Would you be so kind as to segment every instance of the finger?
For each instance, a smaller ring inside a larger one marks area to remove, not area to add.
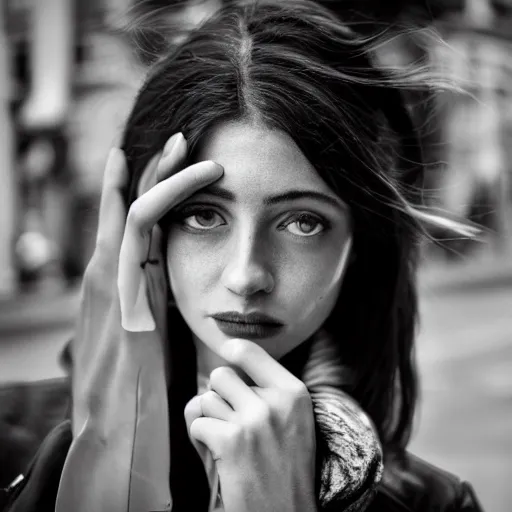
[[[189,432],[190,438],[196,442],[203,443],[210,451],[214,460],[217,461],[221,458],[227,447],[231,445],[230,441],[236,434],[235,429],[238,427],[232,423],[213,418],[203,417],[199,417],[194,420],[190,426]]]
[[[184,414],[187,430],[189,430],[191,425],[194,420],[203,416],[202,409],[201,400],[200,395],[196,395],[188,402],[184,410]]]
[[[158,224],[152,227],[150,238],[149,257],[150,260],[157,260],[162,257],[162,251],[164,236],[161,228]]]
[[[150,231],[163,215],[174,206],[203,187],[219,179],[223,173],[222,167],[210,161],[206,161],[193,165],[173,176],[156,185],[133,203],[128,214],[119,256],[118,283],[121,311],[121,322],[124,329],[136,332],[154,330],[156,325],[150,310],[146,292],[146,282],[141,264],[146,260],[148,249]]]
[[[163,181],[182,169],[186,160],[188,147],[186,140],[181,132],[173,135],[168,141],[164,147],[162,156],[157,167],[157,182]]]
[[[124,231],[125,219],[125,207],[121,191],[127,180],[127,171],[124,153],[119,148],[112,148],[109,154],[104,174],[100,205],[96,242],[96,251],[109,261],[117,262]]]
[[[220,420],[229,421],[233,418],[234,411],[226,401],[213,390],[210,390],[200,395],[200,403],[203,417],[208,417],[215,418]]]
[[[220,348],[220,356],[224,358],[227,362],[236,366],[245,372],[254,382],[258,387],[274,387],[291,390],[299,390],[303,388],[304,384],[277,361],[268,354],[263,348],[249,340],[243,339],[232,339],[225,342]]]
[[[202,404],[202,395],[196,395],[186,405],[184,413],[187,430],[191,442],[204,463],[207,459],[207,449],[213,453],[213,446],[220,454],[220,445],[215,442],[214,438],[210,436],[202,429],[207,428],[209,424],[212,425],[212,431],[210,432],[213,436],[217,435],[218,440],[222,438],[229,430],[230,423],[224,420],[212,417],[205,417],[203,413]],[[212,423],[201,424],[203,419],[211,420]]]
[[[168,292],[169,293],[164,264],[155,264],[149,263],[144,266],[143,274],[146,284],[147,295],[150,309],[153,315],[158,331],[167,337]],[[150,249],[148,257],[150,262],[163,262],[164,258],[162,248],[162,234],[159,227],[155,226],[151,232],[150,241]],[[165,350],[169,349],[168,344],[164,344]]]
[[[134,300],[131,311],[125,300],[122,300],[122,325],[127,331],[137,332],[154,330],[158,326],[161,332],[165,332],[165,319],[160,309],[155,306],[155,297],[154,292],[163,285],[157,281],[161,278],[161,272],[157,271],[158,277],[154,280],[156,267],[151,265],[147,268],[142,268],[143,272],[136,269],[130,278],[121,285]],[[138,198],[156,185],[160,180],[165,179],[182,169],[187,153],[187,145],[182,133],[173,135],[167,142],[162,151],[157,153],[150,161],[144,170],[138,184]],[[156,223],[149,231],[148,242],[149,247],[146,256],[152,263],[162,258],[161,249],[161,233]],[[158,296],[166,297],[167,291],[166,286]],[[144,239],[147,234],[143,234]]]
[[[223,167],[213,161],[203,161],[190,166],[157,184],[132,204],[128,216],[127,223],[129,228],[141,232],[146,232],[162,218],[167,212],[193,194],[217,180],[223,175]]]
[[[172,136],[164,146],[163,151],[159,152],[151,159],[143,173],[138,185],[138,197],[150,190],[157,183],[168,178],[183,168],[187,154],[187,144],[185,139],[181,132]],[[157,260],[160,256],[161,248],[162,234],[157,223],[152,228],[150,239],[149,260]]]
[[[174,135],[168,140],[163,149],[153,156],[143,172],[139,181],[137,189],[137,197],[139,197],[149,190],[159,182],[171,176],[183,168],[187,154],[187,144],[185,139],[181,132]]]
[[[157,183],[157,168],[161,158],[163,152],[158,152],[151,158],[143,172],[137,186],[137,197],[139,197],[146,192],[151,188]]]
[[[259,399],[252,389],[248,386],[232,368],[224,366],[215,369],[211,372],[210,377],[209,385],[213,391],[217,394],[231,406],[233,410],[238,411],[253,405],[255,401]]]
[[[201,400],[199,395],[196,395],[188,402],[185,408],[184,413],[185,420],[189,437],[192,443],[202,460],[205,461],[207,447],[203,444],[202,444],[197,440],[190,434],[190,429],[192,424],[196,419],[201,418],[203,414],[202,411]]]

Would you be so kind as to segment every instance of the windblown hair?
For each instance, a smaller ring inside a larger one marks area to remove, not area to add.
[[[392,73],[379,68],[373,57],[374,38],[359,35],[328,10],[306,0],[261,0],[222,9],[156,63],[139,94],[126,127],[123,146],[131,175],[131,185],[127,195],[128,203],[135,199],[137,183],[146,164],[172,134],[182,131],[193,153],[206,134],[220,123],[231,120],[244,120],[288,133],[325,181],[350,206],[354,235],[354,259],[347,272],[339,299],[325,326],[342,347],[345,360],[356,376],[346,389],[362,406],[374,421],[386,450],[404,449],[409,438],[415,407],[417,390],[413,343],[417,316],[415,276],[419,237],[423,221],[430,218],[418,208],[423,170],[421,151],[401,91],[411,87],[430,87],[424,76],[416,82],[413,75]]]

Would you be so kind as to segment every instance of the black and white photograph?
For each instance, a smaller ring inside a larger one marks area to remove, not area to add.
[[[511,0],[0,0],[0,512],[510,512],[512,508],[512,10]]]

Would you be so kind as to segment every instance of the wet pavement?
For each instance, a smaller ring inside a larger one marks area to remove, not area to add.
[[[471,482],[474,486],[487,512],[510,512],[512,500],[512,487],[509,482],[512,471],[512,264],[503,261],[484,266],[429,268],[421,274],[421,307],[422,319],[417,348],[422,388],[422,398],[414,436],[410,447],[413,452]],[[79,306],[78,287],[65,292],[58,290],[49,291],[42,297],[32,297],[0,302],[0,383],[43,379],[64,375],[57,358],[73,330],[73,315]]]

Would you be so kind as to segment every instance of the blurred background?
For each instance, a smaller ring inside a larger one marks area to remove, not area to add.
[[[144,74],[163,48],[179,40],[183,30],[195,25],[226,2],[221,0],[38,0],[4,0],[0,5],[0,488],[22,472],[46,433],[63,415],[68,405],[65,397],[66,357],[61,352],[73,329],[81,277],[93,250],[102,174],[108,151],[119,139],[123,124]],[[399,67],[425,64],[465,92],[411,93],[408,99],[423,140],[427,165],[425,199],[432,207],[454,218],[471,220],[483,228],[480,240],[451,239],[442,230],[431,234],[440,242],[424,244],[419,278],[422,315],[417,349],[423,395],[410,450],[473,483],[487,512],[509,512],[512,495],[512,319],[512,0],[333,0],[321,2],[358,21],[361,30],[369,29],[372,16],[386,23],[394,37],[378,51],[384,64]]]

